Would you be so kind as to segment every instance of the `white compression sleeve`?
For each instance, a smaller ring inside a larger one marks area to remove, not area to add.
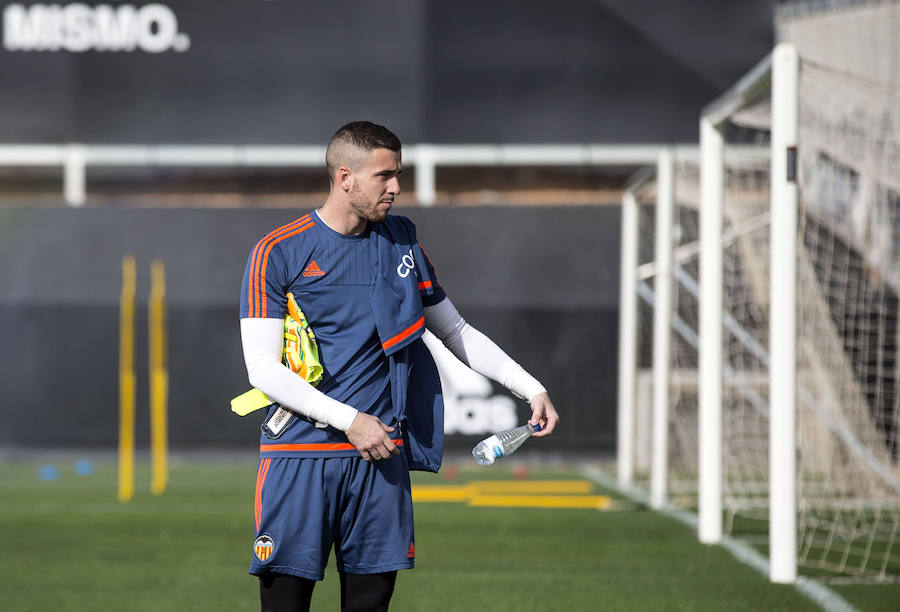
[[[425,308],[426,327],[441,340],[448,349],[460,360],[475,371],[500,383],[516,395],[529,401],[537,395],[546,391],[542,384],[527,372],[488,337],[467,323],[455,308],[448,297],[437,304]]]
[[[326,396],[281,363],[284,325],[282,319],[266,318],[242,318],[240,322],[242,346],[250,384],[284,407],[322,423],[326,423],[342,431],[347,431],[358,413],[355,408]]]

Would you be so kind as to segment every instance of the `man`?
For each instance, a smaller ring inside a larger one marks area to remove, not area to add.
[[[415,554],[409,474],[410,463],[436,471],[440,461],[427,441],[417,445],[414,432],[422,413],[441,408],[417,391],[434,367],[419,338],[426,327],[469,367],[496,380],[531,403],[531,423],[543,427],[536,437],[552,434],[559,418],[544,387],[485,336],[467,324],[444,293],[408,219],[388,214],[400,190],[401,142],[385,127],[366,122],[354,122],[338,129],[325,152],[331,190],[324,206],[266,235],[251,252],[244,275],[240,308],[242,346],[251,384],[291,412],[289,423],[271,407],[263,428],[255,503],[255,541],[250,573],[259,576],[262,610],[308,610],[315,581],[323,579],[325,565],[333,545],[340,577],[342,610],[388,610],[398,569],[412,568]],[[289,293],[293,295],[316,336],[324,377],[315,387],[282,364],[283,324]]]

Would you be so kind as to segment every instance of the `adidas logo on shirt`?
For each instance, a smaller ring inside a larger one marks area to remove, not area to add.
[[[319,267],[314,259],[302,272],[302,276],[307,277],[317,277],[324,276],[325,272]]]

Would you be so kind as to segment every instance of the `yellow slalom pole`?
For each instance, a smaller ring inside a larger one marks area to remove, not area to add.
[[[168,386],[166,309],[165,292],[165,267],[161,260],[152,260],[151,265],[151,290],[148,307],[150,401],[151,437],[151,492],[156,495],[162,495],[167,487],[167,456],[168,452],[167,427]]]
[[[134,448],[135,426],[136,380],[134,366],[135,332],[134,320],[136,277],[135,259],[130,253],[122,257],[122,287],[120,296],[119,363],[119,447],[118,500],[124,503],[130,501],[134,494]]]

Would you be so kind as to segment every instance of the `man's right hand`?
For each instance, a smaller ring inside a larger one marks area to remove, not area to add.
[[[389,435],[395,428],[384,424],[381,420],[374,416],[359,412],[346,433],[348,440],[359,452],[363,459],[367,461],[387,459],[394,455],[398,455],[400,451],[392,441]]]

